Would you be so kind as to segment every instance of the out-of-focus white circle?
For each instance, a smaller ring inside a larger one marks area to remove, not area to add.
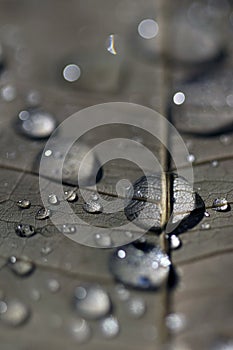
[[[184,103],[185,99],[185,94],[182,92],[179,92],[175,93],[173,97],[173,101],[176,105],[180,105]]]
[[[63,71],[63,76],[65,80],[69,82],[73,82],[79,79],[80,75],[81,75],[81,71],[78,65],[74,64],[70,64],[66,66]]]
[[[151,39],[155,37],[158,33],[159,29],[157,22],[151,19],[145,19],[141,21],[138,26],[138,32],[141,37],[145,39]]]

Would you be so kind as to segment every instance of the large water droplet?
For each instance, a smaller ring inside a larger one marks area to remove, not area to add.
[[[29,208],[31,204],[29,200],[25,199],[21,200],[18,200],[17,204],[20,208],[24,209]]]
[[[15,229],[16,234],[21,237],[29,237],[33,236],[36,232],[35,227],[31,225],[25,224],[18,224]]]
[[[0,321],[9,326],[15,327],[21,325],[27,321],[30,315],[30,313],[29,309],[26,305],[21,302],[17,300],[11,300],[7,302],[6,301],[6,306],[2,311],[2,313],[0,309]]]
[[[82,317],[90,319],[97,319],[102,317],[109,313],[111,306],[111,302],[107,292],[103,290],[100,286],[96,285],[85,285],[76,287],[75,292],[75,302],[76,308],[78,312]]]
[[[169,268],[171,263],[168,257],[160,248],[151,244],[145,243],[137,243],[128,245],[120,249],[125,251],[125,256],[126,257],[122,258],[118,255],[119,249],[115,251],[111,258],[110,263],[110,267],[111,271],[117,280],[127,285],[138,288],[145,289],[157,288],[167,279],[169,272]]]
[[[50,136],[55,129],[56,127],[56,121],[54,117],[49,113],[38,109],[30,109],[28,110],[20,111],[19,116],[18,129],[25,135],[34,138],[46,138]]]
[[[227,211],[229,209],[229,205],[227,199],[225,198],[216,198],[213,202],[213,210],[218,211]]]
[[[22,277],[29,276],[35,269],[35,264],[27,259],[26,257],[17,258],[13,256],[11,257],[10,257],[8,261],[8,265],[13,272],[17,275]]]
[[[100,326],[101,333],[102,333],[105,338],[113,338],[117,336],[119,334],[120,328],[118,320],[115,317],[111,316],[110,316],[101,321]]]

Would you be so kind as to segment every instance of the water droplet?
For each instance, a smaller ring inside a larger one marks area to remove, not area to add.
[[[19,121],[18,126],[21,132],[25,135],[36,139],[39,138],[48,138],[56,128],[56,121],[54,117],[50,113],[36,109],[32,109],[25,111],[21,111],[19,114]]]
[[[209,212],[205,211],[204,214],[205,217],[210,217],[210,216]]]
[[[76,232],[76,226],[74,226],[70,224],[63,224],[61,228],[62,233],[67,234],[72,234]]]
[[[68,64],[63,70],[63,76],[65,80],[69,82],[73,82],[77,81],[80,77],[81,75],[81,71],[79,66],[75,64]]]
[[[21,200],[18,200],[17,203],[18,206],[23,209],[29,208],[31,204],[29,200],[25,199]]]
[[[158,33],[159,29],[157,22],[152,19],[145,19],[141,21],[138,26],[138,32],[141,37],[145,39],[151,39],[155,37]]]
[[[214,167],[218,167],[219,163],[217,160],[213,160],[211,163],[211,166]]]
[[[71,333],[76,341],[79,343],[84,343],[88,341],[90,339],[91,335],[91,331],[90,327],[87,322],[83,319],[75,319],[70,325],[70,329]]]
[[[44,154],[46,157],[50,157],[52,154],[53,153],[52,150],[46,150],[44,153]]]
[[[196,160],[194,155],[193,154],[189,154],[187,157],[187,161],[190,163],[194,163],[195,161]]]
[[[49,194],[48,199],[49,204],[54,205],[58,205],[59,203],[59,201],[56,195],[54,194]]]
[[[115,317],[111,316],[102,320],[100,324],[100,328],[101,332],[105,338],[113,338],[117,336],[119,334],[120,328],[118,320]]]
[[[50,214],[51,216],[51,211],[48,209],[43,207],[39,209],[35,217],[38,220],[43,220],[49,218]]]
[[[65,198],[68,202],[74,202],[77,198],[77,194],[76,192],[72,190],[69,190],[64,192]]]
[[[6,101],[6,102],[10,102],[14,100],[16,97],[16,88],[14,86],[10,85],[5,85],[7,86],[2,87],[1,91],[1,95],[2,99]]]
[[[126,304],[127,309],[131,317],[132,316],[134,318],[140,318],[145,314],[146,310],[146,305],[145,301],[142,298],[136,297],[129,299],[128,302]]]
[[[186,322],[185,316],[182,314],[174,313],[170,313],[166,318],[166,325],[169,330],[173,333],[175,333],[179,332],[184,329]]]
[[[89,319],[98,319],[108,314],[111,308],[111,303],[110,299],[108,295],[100,286],[96,285],[85,285],[76,287],[75,292],[75,302],[76,308],[79,314],[83,317]]]
[[[35,269],[35,264],[27,259],[26,257],[17,258],[14,256],[13,256],[8,259],[8,265],[13,272],[17,275],[23,277],[29,276]]]
[[[211,227],[212,226],[208,223],[202,223],[201,225],[201,229],[204,230],[209,230]]]
[[[157,246],[151,244],[145,243],[139,243],[135,244],[131,244],[124,247],[124,251],[127,253],[125,259],[119,258],[118,253],[119,249],[115,251],[111,258],[110,263],[110,267],[111,271],[117,280],[127,285],[138,288],[145,289],[152,288],[156,288],[160,286],[167,278],[169,273],[169,268],[171,263],[167,255]]]
[[[36,232],[34,226],[26,224],[18,224],[16,228],[15,229],[16,234],[21,237],[29,237],[33,236]]]
[[[216,198],[213,202],[213,210],[218,211],[227,211],[229,209],[229,205],[226,198]]]
[[[7,325],[10,326],[14,327],[19,326],[23,324],[29,319],[30,313],[29,309],[26,305],[21,302],[17,300],[11,300],[6,302],[6,307],[2,310],[5,312],[0,312],[0,320]]]
[[[173,101],[176,105],[180,105],[184,103],[185,101],[185,94],[182,92],[176,92],[173,97]]]
[[[170,241],[171,249],[178,249],[181,245],[181,241],[179,237],[173,234],[170,236]]]
[[[95,241],[98,246],[103,248],[107,248],[111,247],[112,243],[112,239],[111,239],[110,235],[102,233],[97,233],[95,236]]]
[[[48,286],[49,291],[53,293],[55,293],[59,291],[60,289],[60,283],[55,279],[49,279],[47,284]]]
[[[102,204],[101,204],[99,200],[99,196],[96,194],[92,194],[94,195],[91,195],[89,200],[85,203],[84,202],[83,208],[86,212],[90,213],[94,213],[97,214],[102,212],[103,210]]]
[[[117,253],[117,254],[120,259],[124,259],[126,257],[126,253],[125,250],[121,249],[119,249]]]
[[[118,284],[115,288],[116,293],[119,300],[124,301],[128,300],[130,296],[130,294],[129,290],[126,289],[124,285],[120,284]]]

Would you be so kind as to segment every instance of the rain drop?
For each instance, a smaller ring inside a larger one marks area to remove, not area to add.
[[[213,202],[213,210],[218,211],[227,211],[229,209],[229,205],[226,198],[216,198]]]
[[[102,333],[104,337],[109,339],[112,338],[116,337],[119,334],[120,328],[118,320],[115,317],[111,316],[101,321],[100,326],[101,333]]]
[[[49,217],[51,213],[51,211],[50,210],[43,207],[39,209],[35,217],[38,220],[43,220],[49,218]]]
[[[111,302],[109,297],[107,293],[104,289],[97,285],[85,285],[76,287],[75,292],[75,303],[76,309],[81,316],[88,319],[98,319],[104,316],[110,312],[111,306]]]
[[[171,249],[178,249],[181,245],[181,241],[179,237],[177,235],[173,234],[170,237],[170,243]]]
[[[59,201],[56,195],[54,194],[49,194],[48,199],[49,204],[54,205],[58,205],[59,203]]]
[[[30,110],[21,111],[19,114],[18,128],[24,135],[37,139],[44,138],[48,138],[56,128],[56,121],[54,117],[54,116],[47,112],[39,110],[40,109],[28,109]]]
[[[23,208],[21,209],[26,209],[30,207],[31,204],[29,200],[25,199],[21,200],[18,200],[17,203],[18,207]]]
[[[66,200],[69,202],[74,202],[77,198],[77,194],[76,192],[72,190],[69,190],[64,192],[65,197],[65,201]]]
[[[73,82],[77,81],[80,77],[81,73],[80,67],[78,65],[74,64],[68,64],[63,70],[63,76],[65,80],[69,82]]]
[[[84,202],[83,208],[86,212],[90,213],[94,213],[97,214],[102,212],[103,210],[102,204],[101,204],[99,200],[99,196],[97,194],[93,194],[90,198],[85,204]]]
[[[187,157],[187,161],[190,163],[194,163],[195,161],[196,160],[194,155],[193,154],[189,154]]]
[[[218,167],[219,163],[217,160],[213,160],[211,163],[211,166],[214,167]]]
[[[25,323],[29,318],[30,314],[29,308],[24,304],[21,302],[17,300],[12,300],[7,302],[6,301],[6,306],[3,311],[5,312],[0,312],[0,321],[1,321],[5,324],[12,327],[16,327],[21,325]]]
[[[26,224],[18,224],[15,229],[16,234],[21,237],[27,237],[27,238],[32,236],[36,233],[35,228],[34,226]]]
[[[17,275],[23,277],[30,276],[28,275],[32,274],[35,269],[35,264],[27,259],[26,257],[17,258],[13,256],[8,259],[8,265],[11,270]]]
[[[117,249],[111,258],[110,263],[110,270],[117,280],[127,285],[138,288],[145,289],[150,289],[159,287],[167,278],[168,276],[171,263],[168,256],[157,246],[151,244],[145,243],[134,243],[136,244],[131,244],[124,247],[124,251],[126,252],[126,257],[123,259],[118,256],[119,249]]]

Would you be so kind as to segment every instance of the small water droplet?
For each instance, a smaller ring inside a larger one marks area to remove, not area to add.
[[[194,155],[193,154],[189,154],[187,157],[187,161],[190,163],[194,163],[195,161],[196,160]]]
[[[83,319],[74,319],[70,325],[70,331],[76,341],[81,344],[87,342],[91,337],[91,330],[89,324]]]
[[[169,330],[173,333],[177,333],[184,329],[186,322],[185,316],[182,314],[174,313],[170,313],[166,318],[166,325]]]
[[[30,313],[29,308],[23,303],[17,300],[11,300],[6,302],[6,307],[2,310],[5,312],[0,312],[0,321],[9,326],[14,327],[19,326],[23,324],[29,319]]]
[[[16,97],[16,88],[14,86],[10,85],[5,85],[7,86],[2,87],[1,92],[1,96],[4,101],[9,102],[13,101]]]
[[[86,212],[90,213],[94,213],[97,214],[102,212],[103,210],[103,208],[99,200],[99,196],[96,194],[92,194],[90,198],[85,204],[84,202],[83,208]]]
[[[181,241],[179,237],[173,234],[170,236],[170,241],[171,249],[178,249],[181,245]]]
[[[98,319],[108,314],[111,308],[111,302],[109,297],[106,291],[97,285],[85,285],[76,287],[75,292],[75,305],[78,312],[82,317],[89,319]]]
[[[54,194],[49,194],[48,199],[49,204],[54,205],[58,205],[59,203],[59,201],[56,195]]]
[[[209,230],[211,227],[212,226],[208,223],[202,223],[201,225],[201,229],[204,230]]]
[[[52,154],[53,153],[52,150],[49,149],[45,151],[44,154],[46,157],[50,157]]]
[[[60,289],[60,283],[55,279],[49,279],[47,284],[48,286],[49,291],[53,293],[55,293],[59,291]]]
[[[100,326],[101,333],[102,333],[104,337],[110,339],[115,337],[119,334],[120,328],[117,318],[110,316],[101,321]]]
[[[213,202],[213,210],[218,211],[227,211],[229,209],[229,205],[226,198],[216,198]]]
[[[49,113],[38,109],[32,109],[25,111],[21,111],[19,114],[19,118],[18,127],[21,132],[25,135],[36,139],[39,138],[48,138],[56,128],[56,121],[54,117]]]
[[[74,202],[77,198],[77,194],[76,192],[72,190],[69,190],[64,192],[65,198],[68,202]]]
[[[110,235],[109,235],[105,233],[97,233],[95,236],[95,241],[98,246],[103,248],[107,248],[111,247],[112,243],[112,239],[111,239]]]
[[[145,243],[139,243],[135,244],[131,244],[124,247],[124,251],[127,253],[125,259],[119,258],[118,253],[119,249],[117,249],[111,258],[110,263],[110,268],[112,272],[116,279],[127,285],[138,288],[144,289],[153,288],[157,288],[165,281],[168,276],[171,263],[167,255],[157,246],[151,244]]]
[[[79,66],[75,64],[67,64],[63,70],[63,76],[65,80],[69,82],[73,82],[77,81],[80,77],[81,75],[81,71]]]
[[[29,208],[31,204],[29,200],[25,199],[21,200],[18,200],[17,203],[18,206],[23,209]]]
[[[126,253],[125,250],[121,249],[119,249],[117,253],[117,254],[120,259],[124,259],[126,257]]]
[[[129,299],[128,302],[127,301],[126,306],[130,316],[131,316],[134,318],[140,318],[145,314],[146,310],[146,305],[145,301],[142,298],[136,297]]]
[[[8,260],[8,265],[13,272],[17,275],[23,277],[30,276],[28,275],[32,274],[35,269],[35,264],[27,259],[26,257],[16,258],[15,256],[11,256]]]
[[[205,211],[204,214],[205,217],[210,217],[210,216],[209,212]]]
[[[213,160],[211,163],[211,166],[214,167],[218,167],[219,163],[217,160]]]
[[[184,103],[185,101],[185,94],[182,92],[176,92],[173,97],[173,101],[176,105],[180,105]]]
[[[138,32],[141,37],[145,39],[151,39],[155,37],[158,33],[159,29],[158,23],[155,20],[151,19],[145,19],[141,21],[138,26]]]
[[[43,220],[49,218],[50,214],[51,216],[51,211],[48,209],[43,207],[41,208],[40,208],[36,214],[35,218],[38,220]]]
[[[21,237],[29,237],[33,236],[36,232],[35,227],[31,225],[25,224],[18,224],[15,229],[16,234]]]
[[[62,233],[67,234],[72,234],[76,232],[76,226],[69,224],[63,224],[61,228]]]

